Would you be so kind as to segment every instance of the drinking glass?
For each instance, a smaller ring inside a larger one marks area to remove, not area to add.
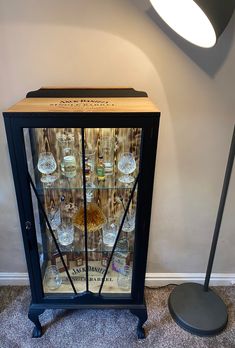
[[[56,133],[56,138],[60,145],[64,147],[72,147],[74,144],[74,133],[68,130],[61,130]]]
[[[57,228],[61,223],[61,215],[60,208],[56,206],[53,206],[48,209],[48,211],[47,216],[52,230],[56,230]]]
[[[45,279],[46,286],[51,290],[55,290],[55,289],[59,288],[62,283],[62,279],[60,276],[59,270],[58,269],[55,265],[51,265],[46,268],[45,276],[44,280]]]
[[[75,155],[74,150],[71,148],[65,148],[61,151],[63,151],[63,158],[61,164],[61,170],[64,175],[68,178],[72,178],[76,176],[77,167]]]
[[[109,175],[113,174],[114,158],[114,138],[109,136],[103,136],[100,141],[100,152],[103,156],[103,161],[105,169],[105,174],[108,175]]]
[[[132,212],[127,212],[127,214],[124,221],[122,228],[122,231],[127,232],[132,232],[134,230],[135,226],[135,220],[136,214],[135,216],[135,211],[130,211]],[[120,221],[121,224],[122,219],[122,215]]]
[[[130,174],[134,172],[136,168],[136,162],[134,157],[132,153],[124,152],[126,153],[122,153],[119,159],[118,164],[118,168],[120,172],[124,174],[120,178],[119,176],[119,181],[126,184],[132,183],[134,181],[134,177],[130,175]]]
[[[118,227],[114,220],[109,220],[103,227],[102,229],[103,233],[103,243],[108,246],[111,247],[114,245],[118,232]]]
[[[74,240],[74,225],[70,222],[66,222],[68,223],[62,223],[57,229],[58,240],[61,245],[66,246],[71,244]]]
[[[132,273],[132,268],[129,266],[127,265],[126,264],[120,273],[118,273],[117,281],[118,285],[119,288],[127,291],[130,290],[131,285]]]
[[[42,182],[47,183],[49,184],[53,182],[57,179],[57,175],[52,176],[49,174],[51,174],[56,170],[57,166],[55,159],[52,153],[50,152],[43,152],[39,154],[39,155],[37,167],[38,169],[43,175],[41,179]]]

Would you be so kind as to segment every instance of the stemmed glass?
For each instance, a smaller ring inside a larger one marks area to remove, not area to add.
[[[44,175],[40,178],[43,183],[50,184],[54,182],[58,177],[55,173],[55,175],[50,175],[53,173],[54,173],[57,167],[57,165],[54,157],[52,153],[50,152],[43,152],[39,154],[39,157],[37,166],[38,170]]]
[[[130,175],[130,174],[134,172],[136,168],[136,162],[134,157],[132,153],[125,152],[121,154],[121,155],[118,162],[118,168],[120,172],[125,174],[119,177],[119,181],[126,184],[132,183],[134,181],[134,177]]]

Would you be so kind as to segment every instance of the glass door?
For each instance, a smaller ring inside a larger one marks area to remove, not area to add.
[[[136,217],[137,195],[140,159],[140,149],[142,132],[141,128],[24,128],[24,135],[28,165],[32,190],[38,248],[44,294],[65,293],[82,293],[88,291],[95,293],[131,293]]]

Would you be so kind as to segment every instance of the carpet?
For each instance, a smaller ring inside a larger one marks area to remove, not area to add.
[[[228,307],[229,315],[229,320],[227,328],[219,335],[212,337],[205,338],[192,335],[180,328],[172,319],[168,311],[167,302],[168,298],[173,286],[162,287],[164,288],[152,289],[146,288],[145,294],[148,311],[148,319],[145,325],[146,339],[142,340],[138,340],[136,335],[137,317],[133,316],[128,310],[46,310],[40,317],[41,322],[45,330],[44,334],[41,338],[35,339],[31,338],[33,323],[27,318],[28,308],[30,301],[30,291],[28,287],[0,287],[0,348],[106,348],[110,347],[115,348],[134,348],[138,347],[145,348],[217,348],[235,348],[235,287],[216,287],[214,289],[223,299]]]

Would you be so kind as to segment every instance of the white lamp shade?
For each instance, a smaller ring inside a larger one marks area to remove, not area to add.
[[[218,37],[224,29],[233,13],[234,7],[234,0],[194,0],[150,0],[151,4],[165,22],[177,33],[185,39],[194,44],[201,47],[211,47],[215,45]]]

